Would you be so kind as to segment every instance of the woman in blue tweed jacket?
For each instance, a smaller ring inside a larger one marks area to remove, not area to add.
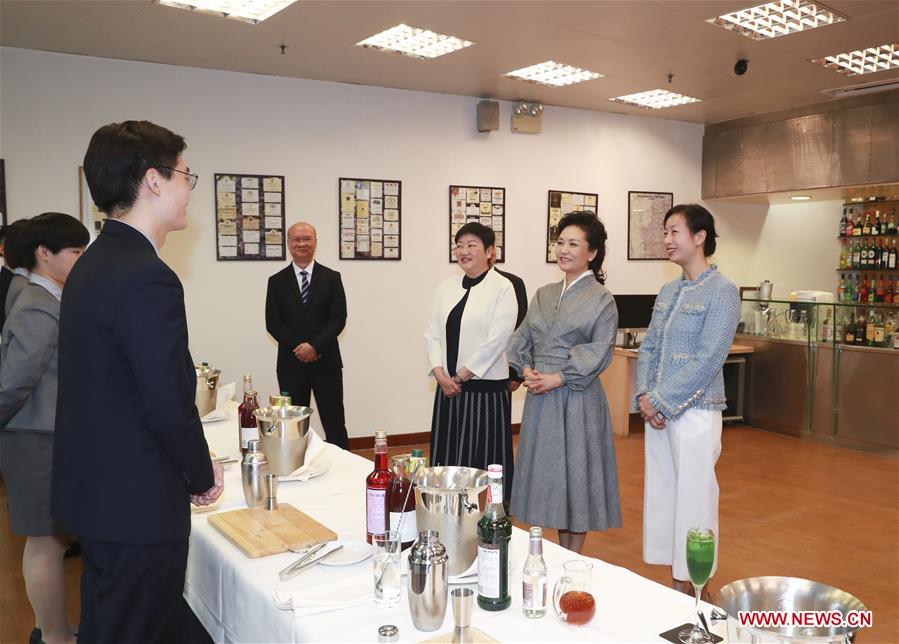
[[[685,553],[687,531],[694,526],[713,529],[718,534],[718,486],[714,469],[721,450],[722,411],[726,407],[722,368],[732,343],[740,315],[740,301],[737,287],[718,272],[717,267],[707,261],[716,249],[714,218],[700,205],[676,205],[664,217],[665,248],[670,260],[682,267],[683,276],[664,285],[655,302],[652,319],[639,353],[637,399],[641,415],[646,420],[643,558],[649,564],[672,565],[673,588],[691,593]]]

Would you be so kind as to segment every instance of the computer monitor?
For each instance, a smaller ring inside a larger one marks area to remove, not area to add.
[[[656,297],[655,294],[648,295],[632,294],[619,295],[615,294],[615,299],[618,311],[618,329],[643,329],[648,327],[651,321],[653,308]]]

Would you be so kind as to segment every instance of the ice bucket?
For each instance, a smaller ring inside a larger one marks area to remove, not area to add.
[[[865,606],[855,597],[841,590],[818,582],[792,577],[764,576],[735,581],[723,587],[718,594],[717,603],[727,614],[728,642],[779,642],[851,643],[857,628],[839,625],[819,626],[748,627],[739,625],[739,613],[745,611],[785,611],[788,618],[791,613],[808,611],[821,612],[839,611],[844,618],[849,611],[866,611]]]
[[[216,409],[217,399],[217,392],[221,371],[216,369],[212,369],[205,363],[199,366],[195,365],[196,380],[196,386],[195,401],[199,414],[201,418]]]
[[[308,444],[309,423],[314,409],[302,406],[277,406],[260,408],[254,411],[260,438],[261,449],[268,460],[269,472],[281,476],[289,475],[303,465]]]
[[[448,555],[448,576],[455,576],[465,572],[477,558],[477,525],[486,507],[487,471],[466,467],[440,466],[421,469],[415,476],[416,512],[417,530],[422,531],[435,530]]]

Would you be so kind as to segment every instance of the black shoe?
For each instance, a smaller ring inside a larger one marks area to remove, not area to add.
[[[31,633],[29,637],[29,644],[42,644],[42,633],[40,628],[34,628]]]

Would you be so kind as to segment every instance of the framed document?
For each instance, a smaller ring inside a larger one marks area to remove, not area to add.
[[[673,206],[673,193],[667,192],[648,192],[628,191],[628,260],[668,260],[664,246],[663,223],[665,213]]]
[[[571,212],[582,211],[591,212],[596,216],[598,204],[598,194],[590,193],[556,190],[549,190],[547,206],[547,242],[546,263],[556,263],[555,247],[558,236],[558,223],[563,216]]]
[[[496,234],[495,250],[497,263],[504,263],[505,253],[504,235],[506,210],[505,188],[495,187],[449,185],[449,262],[456,263],[454,235],[463,225],[470,222],[478,222],[493,229]]]
[[[215,187],[217,260],[222,261],[249,260],[285,260],[285,176],[275,175],[223,174],[215,173],[214,178]]]
[[[401,260],[401,199],[402,181],[396,180],[349,178],[339,178],[338,183],[339,198],[338,211],[338,222],[340,237],[340,260]]]

